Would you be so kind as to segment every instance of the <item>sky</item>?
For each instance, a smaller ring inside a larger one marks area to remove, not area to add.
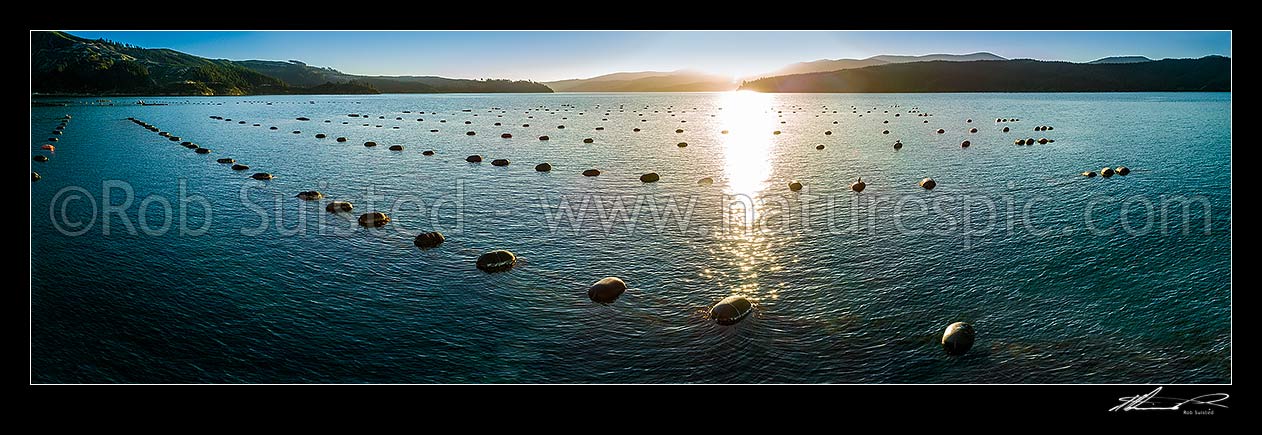
[[[985,51],[1005,57],[1085,62],[1109,56],[1140,55],[1155,59],[1231,55],[1231,32],[1149,32],[1127,31],[1102,32],[948,31],[472,31],[412,32],[338,31],[68,31],[89,39],[103,38],[148,48],[168,48],[204,57],[233,59],[298,60],[314,66],[328,66],[353,75],[433,75],[456,78],[500,78],[545,81],[591,77],[621,71],[666,71],[690,69],[740,77],[773,71],[791,63],[821,59],[862,58],[878,55],[964,54]]]

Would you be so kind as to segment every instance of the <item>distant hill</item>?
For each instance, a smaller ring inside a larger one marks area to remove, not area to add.
[[[887,55],[875,56],[869,59],[879,60],[889,63],[900,63],[921,62],[936,61],[959,62],[964,62],[984,60],[1006,60],[1008,59],[986,52],[978,52],[974,53],[961,55],[951,54],[933,54],[917,56]]]
[[[728,77],[690,70],[652,71],[615,73],[584,79],[575,79],[547,82],[543,83],[557,92],[644,92],[727,91],[735,89],[739,86]],[[935,54],[920,56],[896,56],[892,55],[876,56],[865,59],[827,59],[791,64],[774,72],[761,75],[752,78],[849,69],[888,64],[939,60],[948,61],[1001,60],[1005,59],[987,52],[961,55],[945,54]]]
[[[585,79],[576,79],[542,83],[558,92],[686,92],[727,91],[736,89],[737,84],[729,77],[688,70],[657,72],[653,71],[616,73]]]
[[[62,32],[31,32],[32,58],[31,84],[33,92],[51,94],[195,95],[303,94],[332,93],[336,94],[469,92],[552,92],[547,86],[529,81],[453,79],[427,76],[377,77],[349,75],[330,68],[317,68],[298,61],[236,61],[204,58],[168,49],[148,49],[109,41],[84,39]]]
[[[31,32],[32,61],[31,82],[32,92],[51,93],[224,95],[243,95],[286,86],[282,81],[240,66],[226,60],[211,60],[167,49],[148,49],[100,40],[88,40],[61,32]]]
[[[247,60],[233,62],[238,65],[281,80],[294,86],[313,86],[325,83],[344,83],[354,81],[369,85],[382,92],[389,93],[549,93],[553,90],[543,84],[527,81],[455,79],[431,76],[363,76],[347,74],[331,68],[314,67],[298,61],[279,61]]]
[[[549,82],[543,82],[551,87],[555,84],[563,89],[571,87],[573,83],[590,83],[599,82],[626,81],[654,77],[661,77],[690,72],[687,70],[681,70],[677,71],[654,71],[626,72],[612,73],[586,79],[574,79]],[[558,90],[556,87],[552,89]]]
[[[473,80],[469,79],[457,79],[429,76],[354,76],[355,80],[369,84],[386,93],[541,93],[551,93],[553,90],[543,84],[529,81],[518,81],[498,79]]]
[[[786,75],[801,74],[820,72],[828,72],[846,69],[852,69],[887,64],[888,62],[871,58],[866,59],[824,59],[808,62],[804,62],[794,63],[772,72],[760,75],[756,78]]]
[[[323,84],[307,87],[289,87],[286,93],[293,94],[327,95],[332,94],[378,94],[382,92],[369,84],[359,81],[349,81],[351,82],[339,83],[327,82]]]
[[[1024,60],[954,62],[941,61],[888,64],[839,71],[771,77],[745,82],[740,89],[767,92],[816,92],[839,93],[916,92],[1107,92],[1154,91],[1230,91],[1231,59],[1220,56],[1208,56],[1198,59],[1170,59],[1142,63],[1094,64]]]
[[[794,63],[770,73],[763,74],[753,78],[769,77],[773,76],[834,71],[894,63],[902,63],[932,61],[947,61],[958,62],[982,60],[1006,60],[1005,58],[986,52],[980,52],[969,54],[960,55],[950,54],[934,54],[918,56],[884,55],[871,57],[864,59],[825,59],[808,62]]]
[[[331,68],[323,68],[311,67],[302,62],[293,60],[285,61],[243,60],[231,62],[237,65],[280,80],[292,86],[315,86],[330,83],[346,82],[356,78]]]
[[[1131,63],[1152,62],[1152,59],[1142,56],[1113,56],[1099,59],[1094,61],[1088,62],[1090,64],[1126,64]]]

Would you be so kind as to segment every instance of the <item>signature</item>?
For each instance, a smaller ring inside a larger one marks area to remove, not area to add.
[[[1182,405],[1200,405],[1227,408],[1227,406],[1218,402],[1228,399],[1230,395],[1223,393],[1215,393],[1207,394],[1188,399],[1157,396],[1163,387],[1159,387],[1151,392],[1143,395],[1124,397],[1119,398],[1120,404],[1110,409],[1110,411],[1175,410],[1179,410]]]

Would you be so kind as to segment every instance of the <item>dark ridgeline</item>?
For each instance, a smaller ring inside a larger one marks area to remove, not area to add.
[[[727,91],[734,90],[736,86],[731,77],[688,70],[661,72],[650,71],[629,73],[614,73],[586,79],[574,79],[545,82],[543,83],[557,92],[694,92]]]
[[[226,60],[211,60],[166,49],[146,49],[98,40],[88,40],[60,32],[31,32],[32,54],[31,84],[33,92],[54,93],[177,94],[182,95],[243,95],[270,88],[282,88],[285,84],[277,79],[255,72]]]
[[[1143,56],[1112,56],[1103,58],[1093,61],[1087,63],[1091,64],[1114,64],[1135,63],[1150,62],[1154,60]]]
[[[1006,92],[1153,92],[1176,91],[1231,91],[1231,59],[1223,56],[1207,56],[1199,59],[1170,59],[1148,62],[1087,64],[1025,60],[955,62],[938,61],[883,65],[829,72],[770,77],[744,83],[740,89],[764,92],[874,93]]]
[[[449,93],[460,92],[483,93],[549,93],[553,90],[542,84],[533,82],[489,79],[483,80],[455,79],[431,76],[362,76],[347,74],[331,68],[314,67],[298,61],[276,61],[246,60],[233,63],[281,80],[293,86],[314,86],[330,82],[335,83],[352,82],[361,83],[386,93]]]
[[[309,94],[313,95],[322,94],[379,94],[381,92],[370,84],[365,83],[358,81],[348,81],[350,82],[338,83],[329,82],[309,87],[289,87],[289,94]]]
[[[438,77],[373,77],[349,75],[327,68],[317,68],[295,61],[233,61],[221,59],[208,59],[168,49],[147,49],[110,41],[84,39],[62,32],[31,32],[32,60],[31,80],[33,92],[59,94],[186,95],[319,94],[435,93],[450,92],[552,92],[547,86],[528,81],[451,79]]]

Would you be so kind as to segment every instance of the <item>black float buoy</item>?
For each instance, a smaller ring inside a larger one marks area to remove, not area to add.
[[[340,201],[333,201],[326,205],[326,211],[332,213],[345,212],[349,212],[353,210],[353,206],[350,202]]]
[[[369,212],[361,215],[358,219],[359,225],[366,227],[380,227],[385,225],[392,220],[385,214],[381,212]]]
[[[732,325],[737,323],[747,316],[752,310],[752,304],[746,297],[733,295],[725,298],[712,307],[709,313],[709,317],[721,325]]]
[[[627,287],[624,281],[615,277],[607,277],[598,281],[589,287],[587,294],[592,301],[600,303],[611,303],[624,293]]]
[[[476,267],[484,272],[491,273],[507,271],[511,269],[516,264],[516,256],[511,252],[504,250],[495,250],[483,254],[476,260]]]
[[[941,341],[943,348],[948,354],[957,356],[965,353],[970,349],[974,342],[975,336],[975,330],[970,324],[962,322],[956,322],[947,327]]]
[[[860,176],[857,181],[849,186],[855,192],[862,192],[866,187],[866,183],[863,182]]]
[[[439,232],[436,231],[419,234],[414,240],[414,245],[422,249],[428,249],[436,247],[440,245],[445,241],[445,237]]]
[[[322,199],[324,196],[321,192],[312,190],[313,191],[306,191],[300,192],[295,196],[300,199],[309,201]]]

